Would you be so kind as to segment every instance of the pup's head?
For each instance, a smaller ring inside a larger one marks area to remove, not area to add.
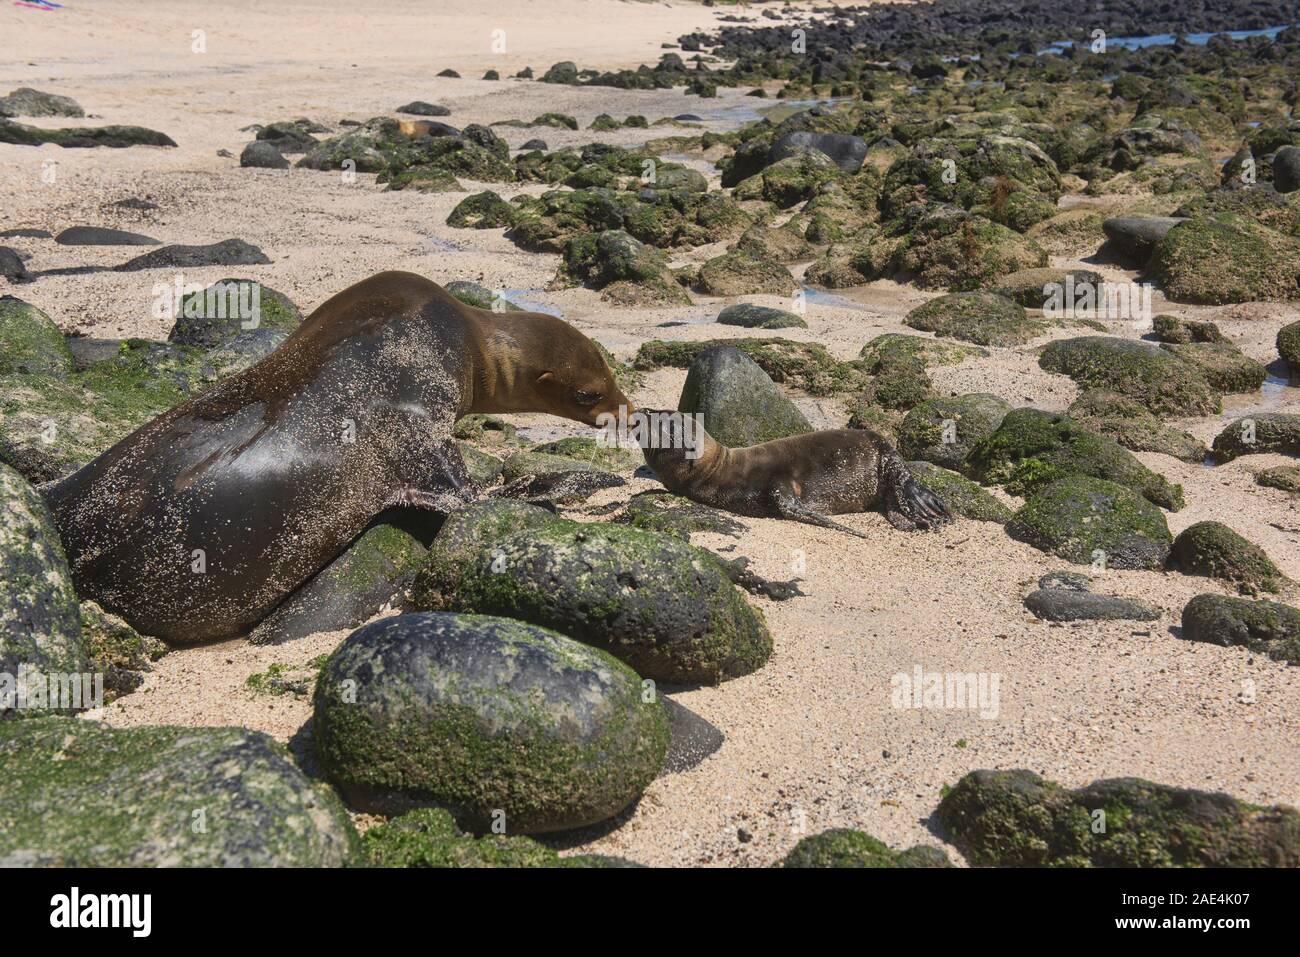
[[[644,426],[641,431],[641,446],[646,462],[668,489],[675,491],[689,486],[704,465],[708,464],[718,447],[697,419],[689,414],[674,411],[640,409],[637,414],[643,417]]]

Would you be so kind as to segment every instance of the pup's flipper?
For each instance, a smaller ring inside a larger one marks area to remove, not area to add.
[[[888,457],[882,469],[883,501],[883,511],[889,523],[899,530],[908,531],[935,529],[953,521],[953,516],[947,505],[938,495],[915,479],[900,456],[893,454]]]
[[[776,492],[775,503],[782,518],[831,529],[838,530],[863,539],[870,539],[867,535],[839,523],[811,509],[788,490]]]

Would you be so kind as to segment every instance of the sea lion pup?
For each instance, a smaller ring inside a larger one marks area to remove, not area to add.
[[[476,495],[451,432],[457,418],[471,412],[546,412],[594,426],[598,417],[629,405],[596,345],[556,316],[520,312],[496,313],[467,306],[424,277],[404,272],[385,272],[359,282],[323,303],[272,355],[142,426],[73,475],[44,489],[80,596],[100,603],[140,631],[180,645],[243,635],[294,590],[333,559],[384,509],[401,504],[445,511]]]
[[[642,445],[645,460],[668,490],[701,503],[745,516],[777,517],[839,530],[863,538],[870,537],[827,518],[829,514],[857,513],[880,507],[891,524],[901,530],[932,529],[953,520],[945,503],[912,476],[901,456],[885,438],[868,430],[846,429],[825,430],[778,439],[735,450],[716,442],[696,419],[686,413],[642,410],[651,422]]]

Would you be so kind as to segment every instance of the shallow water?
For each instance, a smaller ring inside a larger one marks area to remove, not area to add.
[[[1261,29],[1188,34],[1183,37],[1188,43],[1195,45],[1206,45],[1214,36],[1226,36],[1233,40],[1246,39],[1257,36],[1266,36],[1271,40],[1288,27],[1284,25]],[[1131,51],[1157,46],[1173,45],[1179,37],[1168,33],[1137,37],[1106,37],[1107,48],[1112,46]],[[1065,49],[1073,47],[1076,42],[1072,40],[1054,41],[1048,48],[1038,51],[1039,55],[1060,53]]]

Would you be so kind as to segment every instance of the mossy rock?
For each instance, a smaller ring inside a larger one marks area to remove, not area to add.
[[[1300,414],[1284,413],[1260,413],[1234,420],[1217,435],[1212,444],[1212,454],[1220,462],[1227,462],[1246,454],[1278,453],[1300,457]]]
[[[753,359],[774,382],[800,389],[812,395],[822,396],[859,391],[869,383],[869,377],[860,362],[842,362],[833,358],[823,345],[779,338],[759,339],[744,338],[687,342],[652,340],[640,345],[633,362],[633,368],[640,371],[649,371],[660,367],[689,368],[700,353],[720,345],[732,346]]]
[[[466,566],[452,602],[457,610],[504,615],[550,628],[616,655],[645,678],[674,683],[715,683],[756,671],[769,658],[773,643],[760,613],[747,604],[714,557],[675,538],[618,525],[554,521],[496,541],[493,553],[481,553]]]
[[[494,484],[501,475],[504,464],[502,459],[482,451],[464,442],[458,442],[457,444],[471,482],[480,487]]]
[[[488,835],[478,839],[461,831],[448,811],[441,808],[422,808],[408,812],[370,829],[362,837],[364,855],[368,866],[390,868],[430,868],[559,867],[561,858],[554,850],[526,836]]]
[[[906,465],[914,477],[941,498],[955,514],[977,521],[987,521],[1005,525],[1011,518],[1013,511],[976,483],[956,472],[925,461],[910,461]]]
[[[478,283],[458,280],[447,284],[446,291],[461,302],[473,307],[498,312],[520,312],[526,310],[506,298],[499,292],[495,292]]]
[[[690,297],[676,281],[668,267],[667,259],[661,251],[636,239],[623,230],[606,230],[598,234],[585,233],[572,237],[564,246],[564,261],[552,285],[554,289],[577,283],[603,290],[602,298],[627,306],[666,305],[690,305]]]
[[[921,403],[908,412],[898,430],[898,448],[905,458],[921,460],[955,471],[963,471],[967,457],[974,446],[995,431],[1011,408],[1006,401],[992,394],[978,393],[958,396],[933,398]]]
[[[1155,344],[1106,336],[1086,336],[1054,341],[1045,347],[1038,362],[1043,369],[1067,375],[1084,388],[1104,389],[1140,401],[1152,414],[1172,416],[1198,416],[1216,414],[1221,410],[1220,396],[1197,367]]]
[[[356,806],[389,813],[420,806],[444,807],[463,826],[481,834],[501,822],[510,835],[583,827],[612,817],[638,798],[662,767],[669,740],[669,723],[662,701],[636,674],[608,654],[543,628],[503,618],[422,612],[386,619],[357,630],[332,654],[316,687],[313,736],[321,767]]]
[[[916,359],[925,367],[935,365],[942,366],[959,364],[969,358],[988,356],[987,350],[979,347],[927,337],[897,333],[884,333],[872,339],[859,352],[865,370],[874,373],[884,366]]]
[[[438,167],[415,167],[386,177],[386,191],[414,190],[423,193],[466,192],[465,188],[450,170]],[[448,225],[456,225],[449,221]]]
[[[1198,368],[1211,387],[1223,393],[1247,393],[1257,391],[1267,379],[1267,370],[1262,364],[1244,355],[1238,347],[1230,343],[1195,342],[1182,344],[1164,343],[1162,347]]]
[[[1262,470],[1256,474],[1256,483],[1262,486],[1300,494],[1300,465],[1283,465]]]
[[[1157,245],[1149,268],[1171,300],[1202,304],[1217,304],[1272,300],[1283,301],[1300,299],[1300,241],[1236,215],[1224,214],[1217,218],[1197,217],[1174,226]]]
[[[481,554],[486,552],[497,542],[519,531],[555,521],[554,513],[538,506],[506,499],[471,504],[448,515],[430,546],[423,564],[416,574],[410,589],[411,607],[417,610],[441,610],[446,608],[459,585],[464,569]]]
[[[1235,584],[1243,593],[1252,594],[1259,590],[1276,593],[1287,579],[1261,549],[1227,526],[1215,521],[1202,521],[1194,524],[1183,530],[1174,540],[1168,559],[1168,567],[1174,571],[1217,579]]]
[[[1300,320],[1285,326],[1279,330],[1276,342],[1279,355],[1288,365],[1294,375],[1300,376]]]
[[[720,311],[716,321],[720,324],[763,329],[807,328],[807,322],[798,315],[785,310],[742,303],[726,307]]]
[[[152,671],[152,664],[167,653],[168,648],[160,639],[140,635],[121,618],[106,611],[94,602],[83,602],[80,607],[81,629],[92,673],[104,674],[105,703],[109,703],[118,697],[136,690],[144,682],[144,673]]]
[[[796,284],[788,269],[777,261],[741,252],[729,252],[706,261],[701,265],[695,287],[700,292],[706,295],[729,297],[736,296],[765,294],[787,296],[794,292]]]
[[[514,452],[503,461],[502,478],[508,483],[529,476],[543,476],[554,475],[576,471],[595,471],[602,472],[610,470],[590,460],[590,456],[585,457],[571,454],[550,454],[531,449]]]
[[[780,208],[785,209],[812,198],[825,183],[840,177],[841,173],[834,161],[818,150],[802,150],[795,155],[789,156],[767,166],[760,172],[736,185],[734,192],[738,199],[751,200],[763,199],[774,203]]]
[[[521,445],[515,426],[498,417],[482,413],[472,413],[458,419],[455,424],[453,435],[458,439],[494,445]]]
[[[6,295],[0,298],[0,376],[15,374],[31,374],[63,378],[73,371],[73,358],[62,332],[49,316],[39,309],[15,297]]]
[[[1082,393],[1068,409],[1067,414],[1090,430],[1112,438],[1125,448],[1134,451],[1159,452],[1187,462],[1204,463],[1209,453],[1208,447],[1198,439],[1184,431],[1165,425],[1139,401],[1102,389],[1091,389]]]
[[[358,849],[357,836],[345,810],[329,788],[310,780],[292,761],[287,750],[265,734],[236,728],[150,726],[116,730],[97,722],[53,717],[0,723],[0,866],[76,867],[338,867],[354,862]]]
[[[941,800],[936,816],[971,863],[980,866],[1027,867],[1294,867],[1300,864],[1300,815],[1291,806],[1255,807],[1223,794],[1171,787],[1135,778],[1098,780],[1082,788],[1070,791],[1027,770],[976,770],[963,777]]]
[[[1043,321],[1027,319],[1024,307],[997,293],[975,291],[949,294],[932,300],[912,310],[904,319],[905,324],[913,328],[986,346],[1010,346],[1023,344],[1045,332],[1049,324]]]
[[[0,463],[0,505],[3,511],[3,522],[0,526],[0,673],[15,683],[21,666],[45,674],[78,674],[88,671],[90,656],[83,636],[79,606],[63,547],[44,500],[16,471]],[[18,691],[16,685],[0,686],[0,716],[9,713],[18,702],[6,698]]]
[[[448,225],[457,228],[492,228],[509,227],[514,224],[516,208],[492,191],[484,191],[465,198],[450,213],[447,220]]]
[[[1167,314],[1153,316],[1152,323],[1152,334],[1160,342],[1175,344],[1202,343],[1222,343],[1227,341],[1215,323],[1208,321],[1187,320]]]
[[[921,219],[900,241],[880,251],[888,273],[911,281],[921,288],[967,291],[991,287],[1002,277],[1026,269],[1047,266],[1047,253],[1032,240],[1002,225],[980,216],[967,214],[947,208],[939,208]],[[867,279],[881,278],[868,270]]]
[[[1241,646],[1274,659],[1300,665],[1300,609],[1273,601],[1262,600],[1256,601],[1211,593],[1194,596],[1183,609],[1181,637],[1189,640],[1226,646]]]
[[[182,345],[214,348],[229,344],[242,333],[254,329],[266,329],[287,335],[301,324],[303,317],[297,306],[285,295],[255,280],[228,278],[181,298],[175,323],[169,333],[168,341]]]
[[[1004,485],[1012,494],[1025,494],[1068,475],[1086,475],[1127,486],[1157,505],[1177,511],[1184,506],[1181,486],[1172,485],[1163,477],[1147,468],[1113,439],[1093,432],[1066,416],[1030,408],[1021,408],[1007,412],[996,430],[975,444],[965,462],[967,472],[982,483]]]
[[[529,451],[529,455],[557,456],[570,459],[592,467],[617,472],[633,471],[644,462],[639,450],[602,445],[594,438],[586,436],[574,436],[536,445]]]
[[[740,448],[787,436],[811,432],[812,427],[803,414],[752,358],[738,349],[723,345],[700,352],[690,366],[678,405],[678,411],[701,416],[712,438],[730,448]]]
[[[1015,514],[1007,525],[1008,535],[1042,550],[1078,564],[1104,563],[1104,567],[1120,569],[1158,569],[1163,568],[1172,538],[1161,510],[1127,487],[1089,476],[1076,474],[1055,481],[1035,492]]]
[[[652,490],[632,496],[626,507],[613,521],[623,524],[651,532],[668,534],[688,542],[693,532],[706,532],[737,537],[744,531],[744,526],[729,513],[693,502],[689,499],[663,491]]]
[[[991,292],[1010,299],[1024,308],[1044,309],[1046,304],[1052,301],[1053,286],[1059,287],[1061,297],[1071,281],[1075,287],[1091,286],[1098,289],[1103,281],[1101,275],[1092,270],[1078,269],[1035,268],[1012,273],[1001,278]]]
[[[298,588],[257,625],[248,637],[252,644],[279,644],[322,632],[354,628],[374,615],[412,580],[424,561],[427,551],[426,544],[433,536],[432,522],[418,513],[402,515],[395,512],[387,520],[374,523],[322,570]]]
[[[944,851],[937,848],[919,845],[900,852],[894,850],[865,832],[846,828],[837,828],[802,838],[780,863],[782,868],[887,868],[910,867],[952,867]]]
[[[127,148],[135,146],[177,147],[176,142],[164,133],[143,127],[126,125],[114,125],[94,127],[43,128],[12,122],[1,122],[0,127],[0,143],[34,146],[53,144],[65,148]]]

